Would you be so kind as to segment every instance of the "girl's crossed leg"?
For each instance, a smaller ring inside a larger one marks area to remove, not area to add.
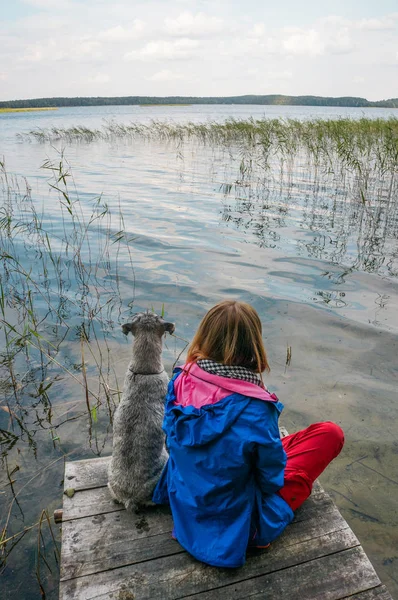
[[[286,436],[282,441],[287,457],[287,463],[285,468],[284,487],[278,492],[294,511],[310,496],[314,481],[340,452],[344,444],[344,434],[342,430],[337,424],[330,422],[314,423],[307,428],[296,433]]]

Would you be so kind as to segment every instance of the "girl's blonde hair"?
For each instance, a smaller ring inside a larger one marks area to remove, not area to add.
[[[223,364],[246,367],[257,373],[261,373],[265,370],[270,371],[262,338],[262,328],[260,319],[255,309],[247,303],[230,300],[226,300],[219,303],[209,310],[202,320],[188,350],[187,362],[193,363],[201,359],[210,359]]]

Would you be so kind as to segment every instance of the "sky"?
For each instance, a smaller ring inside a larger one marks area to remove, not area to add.
[[[270,2],[260,0],[0,0],[0,100],[61,96],[166,96],[170,95],[223,96],[250,94],[269,94],[343,96],[358,96],[376,100],[398,97],[398,0],[287,0]]]

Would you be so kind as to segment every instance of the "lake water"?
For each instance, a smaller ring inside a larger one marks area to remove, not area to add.
[[[163,358],[169,371],[208,308],[225,297],[249,301],[260,313],[272,372],[266,381],[286,406],[281,421],[291,433],[315,421],[334,420],[344,428],[347,443],[341,455],[320,478],[363,545],[383,582],[398,596],[398,522],[396,496],[398,482],[397,357],[398,323],[398,229],[396,173],[384,182],[369,180],[370,205],[357,204],[354,178],[310,168],[302,156],[286,169],[276,161],[266,173],[259,163],[243,176],[240,150],[206,146],[192,141],[183,144],[137,139],[49,144],[17,140],[17,135],[37,128],[81,126],[99,128],[106,121],[149,123],[153,119],[178,123],[220,121],[230,118],[386,118],[398,115],[398,110],[259,106],[193,106],[175,107],[95,107],[59,109],[53,112],[0,114],[0,154],[16,180],[9,179],[16,216],[27,221],[32,205],[51,242],[51,256],[44,238],[25,228],[12,247],[19,259],[20,269],[7,284],[9,303],[2,318],[13,324],[21,340],[10,375],[8,359],[0,363],[0,420],[2,451],[6,456],[0,486],[1,522],[10,537],[39,521],[43,508],[50,514],[62,504],[63,461],[111,453],[111,417],[129,358],[129,341],[124,339],[120,326],[133,311],[153,308],[175,322],[177,338],[169,338]],[[41,596],[36,574],[38,529],[33,528],[12,548],[3,571],[4,598],[34,599]],[[48,598],[57,598],[58,573],[48,526],[43,525],[39,578]],[[73,227],[53,185],[62,189],[63,181],[41,165],[59,165],[61,150],[73,176],[66,179],[76,215]],[[79,223],[88,223],[95,203],[106,213],[82,238]],[[88,402],[98,407],[88,420],[85,391],[80,385],[86,375],[92,394]],[[37,335],[25,342],[27,320]],[[30,187],[31,204],[24,196],[24,176]],[[25,310],[34,296],[35,317]],[[285,365],[288,346],[292,352],[291,365]],[[2,327],[0,341],[5,349],[7,341]],[[2,285],[8,277],[3,262]],[[2,201],[7,196],[3,176]],[[90,273],[80,266],[80,254]]]

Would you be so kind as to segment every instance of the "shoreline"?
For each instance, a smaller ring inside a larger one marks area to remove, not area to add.
[[[49,111],[58,110],[58,107],[28,107],[24,108],[0,108],[0,114],[6,113],[19,112],[26,112],[45,111]]]

